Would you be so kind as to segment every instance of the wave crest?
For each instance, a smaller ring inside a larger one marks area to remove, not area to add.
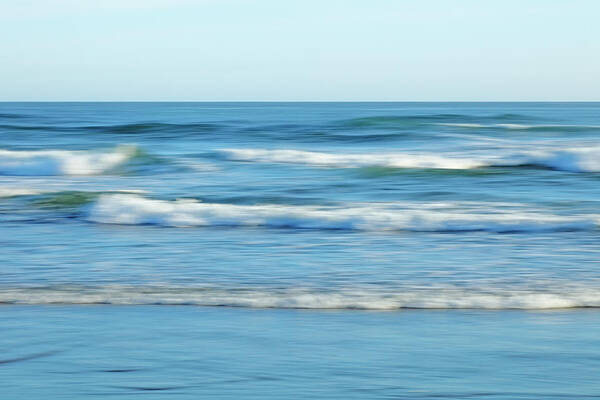
[[[274,163],[287,163],[302,164],[325,167],[354,168],[358,167],[379,166],[394,168],[428,168],[451,169],[469,169],[483,167],[486,163],[479,160],[464,158],[445,157],[440,155],[428,154],[377,153],[365,154],[341,154],[283,149],[279,150],[257,149],[225,149],[221,151],[229,160]]]
[[[0,303],[11,304],[104,304],[127,305],[177,305],[220,306],[254,308],[309,309],[383,310],[420,309],[522,309],[534,310],[572,308],[600,308],[600,290],[585,287],[550,290],[536,290],[501,288],[470,289],[449,287],[422,289],[409,288],[387,289],[352,288],[323,290],[304,288],[229,288],[109,285],[96,287],[71,285],[51,287],[4,288],[0,294]]]
[[[0,175],[29,176],[74,175],[97,175],[108,171],[128,161],[137,155],[137,148],[130,146],[121,146],[111,151],[55,150],[18,151],[8,150],[0,150]]]
[[[451,154],[401,153],[370,153],[356,154],[348,153],[344,154],[284,149],[224,149],[220,151],[228,160],[267,163],[281,163],[300,164],[318,167],[353,168],[370,167],[374,166],[387,168],[438,169],[463,170],[490,167],[537,167],[560,170],[570,172],[600,172],[600,147],[583,148],[551,149],[513,152],[498,155],[486,154],[469,154],[465,153]]]
[[[87,219],[92,222],[114,224],[144,225],[145,224],[176,227],[203,226],[251,226],[277,228],[385,231],[446,232],[474,231],[507,232],[556,231],[595,229],[596,223],[588,217],[566,217],[534,211],[524,210],[519,207],[504,207],[481,203],[433,203],[429,204],[411,203],[375,203],[348,205],[341,207],[294,206],[288,205],[243,205],[203,203],[192,200],[179,200],[171,201],[148,199],[137,195],[119,194],[105,194],[92,204],[87,214]]]
[[[552,132],[575,132],[592,131],[600,129],[600,125],[580,125],[558,124],[534,124],[512,123],[493,123],[489,124],[483,123],[461,122],[442,122],[435,125],[458,128],[477,129],[503,129],[517,131],[529,131]]]

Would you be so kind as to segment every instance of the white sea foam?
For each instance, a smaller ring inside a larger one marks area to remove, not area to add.
[[[178,227],[201,226],[253,226],[277,228],[359,230],[376,231],[413,231],[436,232],[461,231],[521,232],[594,229],[597,223],[588,216],[569,217],[529,210],[517,206],[511,207],[500,205],[473,203],[434,203],[430,204],[412,203],[363,203],[332,207],[277,205],[243,205],[203,203],[192,200],[169,201],[148,199],[140,196],[123,194],[104,194],[88,209],[87,220],[98,223],[139,225],[144,224]]]
[[[353,154],[339,154],[319,152],[292,150],[242,149],[226,149],[222,151],[230,160],[260,162],[308,164],[316,166],[350,168],[373,166],[383,166],[393,168],[428,168],[451,169],[468,169],[477,168],[487,165],[484,161],[471,158],[465,158],[431,154],[385,153]]]
[[[111,285],[99,287],[63,286],[55,287],[29,288],[4,288],[0,293],[0,303],[21,304],[70,304],[171,305],[222,306],[258,308],[391,310],[408,309],[547,309],[593,307],[600,307],[600,290],[588,287],[539,290],[500,288],[467,289],[446,287],[422,289],[409,288],[381,289],[352,288],[329,290],[318,290],[307,288],[276,289],[272,288],[215,288],[148,286],[141,287],[120,285]]]
[[[130,146],[122,146],[110,151],[85,151],[51,150],[22,151],[0,150],[0,175],[31,176],[66,175],[93,175],[105,172],[125,162],[134,156],[137,150]]]
[[[439,154],[415,153],[389,153],[345,154],[282,149],[278,150],[260,149],[226,149],[221,151],[229,160],[269,163],[287,163],[308,165],[318,167],[354,168],[373,166],[393,168],[444,169],[454,169],[458,170],[500,166],[515,166],[534,165],[571,172],[600,172],[600,147],[579,147],[559,149],[555,148],[537,149],[525,149],[521,152],[509,147],[505,150],[500,149],[493,154],[489,153],[443,153]]]
[[[600,172],[600,147],[591,147],[589,148],[567,148],[563,150],[544,150],[525,153],[520,161],[521,164],[531,164],[544,166],[559,170],[573,172]],[[518,160],[520,156],[513,156],[514,159]]]
[[[472,128],[482,128],[490,125],[488,125],[476,123],[437,123],[434,125],[447,126],[453,127]]]
[[[35,195],[43,193],[43,191],[38,190],[29,188],[9,187],[0,187],[0,198],[3,198],[20,196]]]
[[[499,124],[495,124],[494,126],[495,126],[508,129],[518,130],[536,128],[555,128],[560,126],[553,126],[555,125],[547,126],[540,126],[523,124],[511,123],[503,123]]]
[[[196,160],[187,158],[177,158],[177,164],[187,169],[198,172],[216,172],[220,170],[216,165],[209,163]]]
[[[533,129],[540,130],[549,129],[547,130],[568,129],[596,129],[600,128],[600,125],[579,125],[557,124],[529,124],[507,123],[481,124],[483,123],[436,123],[435,125],[452,127],[467,128],[500,128],[516,130],[528,130]]]

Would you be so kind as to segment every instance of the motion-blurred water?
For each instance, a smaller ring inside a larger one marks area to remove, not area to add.
[[[166,398],[396,398],[570,398],[600,396],[594,375],[600,366],[600,348],[596,340],[600,325],[599,225],[600,221],[600,103],[0,103],[0,302],[5,304],[0,310],[0,374],[9,398],[110,396],[118,399],[145,393]],[[180,307],[176,305],[227,307]]]

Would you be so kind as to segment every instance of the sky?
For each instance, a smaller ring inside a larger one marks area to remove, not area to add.
[[[193,0],[0,0],[0,101],[600,101],[600,0]]]

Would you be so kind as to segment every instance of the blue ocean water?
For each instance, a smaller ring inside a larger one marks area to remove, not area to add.
[[[598,228],[600,221],[600,103],[0,103],[0,330],[0,375],[7,398],[133,397],[140,394],[169,398],[461,398],[482,397],[498,399],[586,398],[600,396],[599,371],[600,287]]]

